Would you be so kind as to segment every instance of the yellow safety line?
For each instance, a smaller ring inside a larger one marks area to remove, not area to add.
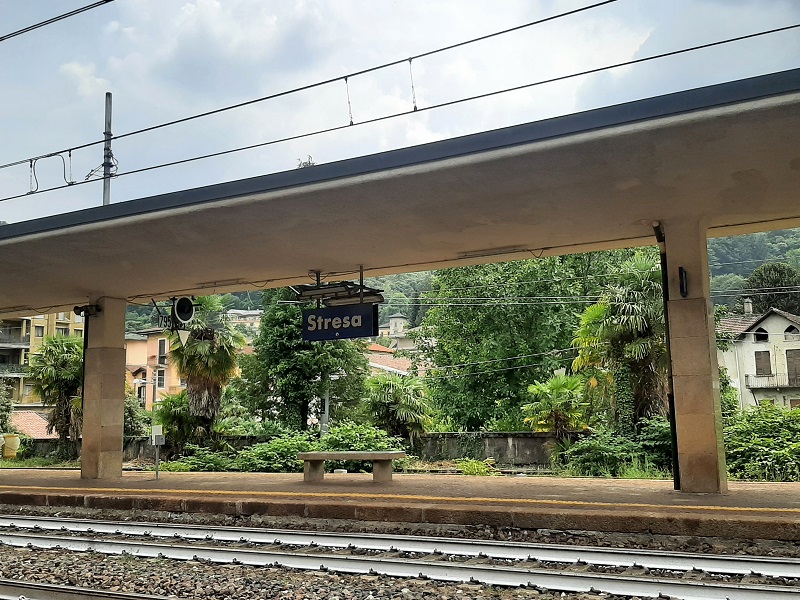
[[[390,494],[338,492],[277,492],[273,491],[166,489],[88,488],[1,485],[0,489],[39,490],[78,492],[146,494],[220,495],[225,496],[295,497],[316,499],[323,498],[332,498],[406,500],[436,502],[498,503],[503,504],[537,504],[557,506],[573,506],[627,508],[643,508],[658,509],[771,513],[800,513],[800,508],[742,507],[695,505],[665,505],[641,503],[607,502],[596,502],[573,500],[526,499],[479,497],[435,496]]]

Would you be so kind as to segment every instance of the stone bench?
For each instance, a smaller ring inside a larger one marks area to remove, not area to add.
[[[373,465],[373,480],[377,482],[387,482],[392,480],[392,460],[405,458],[407,454],[403,451],[313,451],[298,453],[297,458],[304,461],[304,481],[322,481],[324,476],[324,460],[338,460],[371,461]]]

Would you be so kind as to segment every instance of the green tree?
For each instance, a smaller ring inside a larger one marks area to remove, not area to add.
[[[366,399],[375,424],[379,427],[384,428],[390,435],[408,438],[412,444],[415,436],[425,431],[425,427],[431,416],[431,409],[427,401],[424,385],[419,378],[394,374],[372,376],[366,383],[367,395]]]
[[[722,305],[730,308],[734,306],[741,291],[745,287],[746,279],[740,275],[732,274],[725,274],[712,277],[710,282],[711,290],[711,298],[715,305]]]
[[[415,335],[421,358],[429,364],[425,379],[436,410],[448,416],[453,427],[474,430],[500,423],[521,421],[520,407],[529,402],[527,387],[531,381],[547,379],[571,359],[570,342],[579,310],[588,298],[595,296],[602,283],[623,259],[630,255],[626,250],[464,267],[435,271],[433,279],[433,291],[423,295],[423,302],[433,304]]]
[[[13,410],[12,397],[12,390],[6,379],[0,378],[0,433],[12,431],[11,418],[11,414]]]
[[[322,342],[310,342],[302,340],[301,321],[301,306],[295,303],[295,294],[286,288],[264,292],[264,312],[259,333],[254,342],[254,354],[242,362],[243,402],[264,419],[276,419],[283,424],[294,429],[305,429],[312,410],[321,411],[320,400],[327,389],[330,396],[331,416],[332,421],[347,407],[354,407],[364,395],[364,382],[368,372],[367,362],[363,355],[364,343],[345,340]]]
[[[210,433],[207,420],[191,414],[189,398],[185,389],[177,394],[163,394],[160,402],[154,412],[156,421],[163,426],[163,432],[174,454],[182,454],[189,443],[207,437]]]
[[[125,437],[140,437],[149,435],[151,420],[149,413],[141,408],[140,401],[136,394],[130,386],[126,384],[124,410],[124,417],[123,421]]]
[[[753,302],[753,313],[760,314],[765,312],[771,308],[776,308],[794,314],[800,314],[800,272],[787,263],[776,263],[763,264],[753,271],[747,279],[740,300],[740,304],[744,297],[750,297]]]
[[[34,381],[34,392],[41,398],[43,403],[53,407],[48,416],[48,432],[56,432],[59,437],[59,445],[62,452],[73,454],[73,445],[69,441],[75,441],[80,437],[81,423],[81,400],[80,396],[83,379],[83,341],[80,337],[66,336],[46,337],[37,352],[31,353],[29,377]]]
[[[570,432],[581,429],[587,425],[589,404],[584,398],[585,385],[581,377],[572,375],[556,375],[543,382],[537,381],[528,387],[528,391],[533,401],[521,407],[525,417],[524,421],[537,430],[550,431],[560,440],[566,439]]]
[[[572,366],[577,371],[589,368],[604,370],[613,375],[616,422],[620,431],[632,435],[633,426],[643,418],[665,412],[666,353],[661,274],[654,255],[649,252],[639,252],[621,266],[619,277],[604,290],[600,301],[586,308],[572,344],[580,351]]]
[[[212,424],[219,410],[223,389],[237,370],[237,353],[245,345],[244,336],[230,325],[224,305],[219,297],[207,296],[197,298],[197,312],[190,326],[188,338],[184,345],[176,332],[170,333],[170,356],[182,376],[186,378],[186,388],[190,413],[201,420],[207,432],[211,431]]]

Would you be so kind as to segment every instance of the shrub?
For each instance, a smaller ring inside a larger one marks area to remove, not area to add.
[[[240,451],[234,459],[232,465],[235,470],[253,472],[295,473],[303,471],[303,461],[297,460],[297,453],[317,449],[318,443],[315,435],[307,432],[302,432],[274,439],[264,443],[260,443]]]
[[[731,477],[752,480],[783,481],[800,481],[800,409],[786,410],[767,401],[762,404],[737,414],[732,423],[724,431],[728,469]]]
[[[639,444],[629,439],[606,430],[598,430],[590,436],[577,441],[562,453],[568,471],[576,475],[601,476],[618,476],[625,465],[630,465],[634,458],[641,457],[642,449]]]
[[[349,450],[361,451],[403,450],[402,441],[398,438],[390,436],[385,430],[373,426],[353,423],[352,421],[345,421],[335,426],[331,426],[329,433],[320,438],[319,450],[334,451],[345,451]]]
[[[124,404],[124,437],[136,437],[147,436],[150,432],[151,418],[150,413],[141,408],[138,397],[126,385],[126,392]]]
[[[192,471],[221,472],[231,470],[232,460],[230,456],[226,453],[212,450],[195,445],[187,444],[186,449],[187,455],[178,460],[174,461],[165,462],[160,465],[160,469],[167,471]]]
[[[331,427],[330,431],[319,440],[319,444],[317,449],[325,451],[380,451],[403,450],[402,440],[391,436],[384,430],[368,425],[354,423],[350,421],[345,421],[335,426]],[[340,469],[346,469],[350,471],[369,471],[363,461],[326,461],[325,465],[327,470]]]
[[[641,429],[638,438],[641,447],[644,452],[646,461],[658,469],[672,470],[672,438],[670,424],[666,417],[660,416],[656,416],[649,419],[643,419],[641,422]]]
[[[460,459],[455,462],[463,475],[478,476],[493,476],[500,475],[500,471],[493,467],[494,461],[493,459],[480,460],[470,459]]]

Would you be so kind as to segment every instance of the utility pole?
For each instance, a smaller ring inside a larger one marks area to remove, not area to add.
[[[110,200],[111,171],[113,155],[111,149],[111,142],[112,134],[111,130],[112,112],[112,92],[106,92],[105,97],[105,126],[104,135],[105,141],[104,146],[103,169],[103,205],[110,205]]]

